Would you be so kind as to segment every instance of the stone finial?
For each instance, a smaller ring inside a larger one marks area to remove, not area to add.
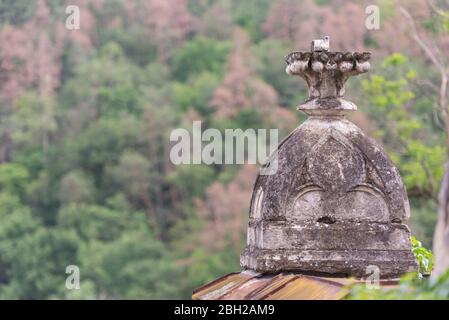
[[[417,269],[417,263],[411,251],[410,231],[405,224],[410,215],[408,198],[399,172],[380,145],[363,133],[361,129],[342,116],[347,110],[356,110],[356,105],[343,99],[345,81],[351,76],[369,71],[369,53],[347,52],[328,52],[328,39],[312,41],[312,52],[293,52],[287,56],[287,73],[302,76],[309,84],[309,99],[297,108],[311,116],[290,134],[280,145],[267,164],[276,163],[277,173],[270,175],[259,175],[254,187],[249,216],[247,247],[241,256],[241,267],[265,273],[289,271],[364,277],[368,266],[375,266],[379,268],[381,278],[393,278]]]
[[[289,54],[286,58],[287,65],[286,70],[287,74],[300,76],[305,79],[309,87],[309,95],[308,104],[298,109],[354,109],[353,105],[346,101],[338,100],[344,96],[345,90],[344,85],[348,78],[352,76],[367,72],[370,68],[369,60],[372,55],[368,52],[329,52],[329,37],[326,37],[322,40],[316,40],[312,41],[311,52],[296,51]]]

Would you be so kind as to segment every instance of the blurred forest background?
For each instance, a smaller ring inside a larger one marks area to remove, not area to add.
[[[294,108],[306,98],[306,89],[303,81],[285,75],[284,56],[293,50],[308,49],[311,40],[330,35],[332,50],[363,50],[373,52],[371,74],[350,80],[347,97],[360,107],[351,119],[383,145],[400,170],[408,190],[412,208],[411,231],[430,248],[437,218],[439,185],[443,175],[447,152],[444,124],[438,105],[439,74],[410,33],[410,23],[398,8],[398,1],[264,0],[0,0],[0,298],[27,299],[189,298],[193,289],[223,274],[239,270],[239,255],[245,245],[247,213],[257,166],[193,165],[175,166],[169,162],[170,132],[176,127],[192,128],[192,120],[203,120],[203,128],[279,128],[281,139],[305,119]],[[447,59],[449,50],[449,23],[438,10],[448,10],[447,2],[433,1],[438,8],[432,8],[426,0],[401,2],[413,16],[418,32],[440,48],[443,59]],[[374,3],[380,7],[380,30],[367,30],[365,7]],[[66,290],[67,265],[78,265],[81,272],[81,290]],[[79,5],[81,30],[66,30],[66,5]]]

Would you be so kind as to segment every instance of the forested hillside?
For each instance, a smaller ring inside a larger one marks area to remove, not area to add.
[[[364,50],[373,52],[371,74],[350,80],[347,96],[360,107],[352,120],[382,143],[400,170],[408,191],[412,208],[411,232],[430,247],[437,216],[438,192],[447,155],[444,125],[437,104],[438,73],[410,35],[406,18],[398,11],[396,1],[375,1],[382,11],[380,30],[367,30],[365,7],[373,1],[289,0],[35,0],[0,0],[0,297],[17,299],[82,298],[102,299],[115,298],[189,298],[193,289],[219,276],[239,269],[239,255],[246,241],[247,212],[257,167],[253,165],[173,165],[170,161],[170,132],[176,128],[192,129],[192,120],[202,120],[204,128],[279,128],[282,139],[305,118],[294,108],[308,96],[303,82],[285,74],[284,56],[293,50],[309,48],[310,41],[329,34],[333,50]],[[404,1],[416,20],[420,32],[437,42],[446,58],[449,51],[449,23],[441,25],[423,1]],[[67,30],[65,9],[70,3],[80,7],[80,30]],[[67,265],[76,265],[80,267],[81,290],[66,290]]]

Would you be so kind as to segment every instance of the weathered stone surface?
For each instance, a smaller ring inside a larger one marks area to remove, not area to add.
[[[266,273],[275,273],[283,271],[297,271],[302,273],[319,274],[330,274],[345,277],[349,276],[360,277],[367,277],[366,270],[367,266],[377,266],[380,271],[379,277],[383,279],[396,278],[405,272],[416,271],[416,261],[409,250],[304,250],[300,249],[286,250],[281,250],[277,249],[273,250],[254,248],[247,247],[241,256],[240,263],[250,269],[256,270]]]
[[[249,224],[248,241],[248,245],[252,247],[268,249],[291,249],[300,248],[306,250],[390,250],[406,250],[410,251],[410,232],[407,226],[401,224],[383,223],[342,221],[330,224],[323,222],[306,222],[294,224],[287,222],[251,221]]]
[[[287,213],[292,211],[292,206],[302,199],[298,195],[304,195],[315,190],[321,193],[320,198],[324,197],[330,201],[322,201],[318,204],[322,211],[328,212],[343,210],[350,214],[354,208],[360,205],[365,211],[372,212],[371,206],[377,207],[379,211],[378,215],[385,218],[384,205],[388,207],[387,221],[404,221],[408,219],[410,214],[408,199],[401,179],[397,169],[388,158],[380,145],[366,135],[355,125],[342,117],[323,118],[319,117],[310,117],[280,144],[277,154],[270,161],[277,161],[278,168],[277,173],[269,176],[258,176],[255,185],[253,197],[251,204],[250,216],[257,215],[269,220],[287,220]],[[264,189],[264,197],[260,201],[259,212],[255,209],[254,202],[260,191]],[[354,214],[363,219],[363,210]],[[363,205],[363,201],[371,203],[368,207]],[[358,196],[357,193],[367,193],[367,196]],[[354,203],[355,197],[362,201]],[[372,198],[381,199],[376,203]],[[322,207],[329,204],[328,208]]]
[[[287,57],[287,73],[302,76],[309,85],[309,100],[297,108],[310,116],[283,141],[265,166],[277,164],[277,172],[272,175],[259,175],[256,181],[250,208],[250,220],[248,228],[248,245],[241,257],[241,266],[261,272],[296,271],[341,274],[360,276],[365,274],[367,265],[378,265],[382,278],[395,277],[418,267],[411,250],[410,232],[403,223],[410,217],[410,211],[407,195],[398,170],[389,159],[379,144],[367,136],[355,125],[345,118],[346,113],[358,109],[354,104],[343,99],[344,83],[349,76],[365,72],[369,69],[369,53],[295,52]]]

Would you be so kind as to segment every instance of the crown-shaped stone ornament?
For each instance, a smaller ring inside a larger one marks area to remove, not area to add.
[[[345,83],[349,77],[367,72],[370,68],[370,64],[369,60],[372,55],[368,52],[329,52],[329,48],[330,40],[328,36],[321,40],[316,40],[312,41],[311,52],[301,51],[296,51],[289,54],[286,58],[287,65],[286,70],[287,74],[301,76],[307,83],[309,87],[309,99],[302,105],[297,108],[309,114],[326,113],[338,113],[338,110],[355,110],[356,106],[350,102],[343,99],[345,91]]]
[[[277,171],[271,175],[259,174],[255,184],[250,207],[247,246],[241,257],[241,267],[263,273],[273,273],[285,271],[365,277],[371,266],[377,267],[381,278],[396,278],[409,271],[416,271],[418,264],[411,251],[410,231],[405,223],[409,218],[410,212],[407,194],[398,170],[390,160],[381,146],[345,117],[347,112],[358,109],[355,104],[344,99],[344,85],[349,77],[367,72],[370,68],[370,52],[329,52],[329,37],[311,42],[311,51],[290,53],[286,58],[288,74],[302,76],[309,86],[309,98],[297,108],[310,116],[281,143],[266,165],[276,163]]]

